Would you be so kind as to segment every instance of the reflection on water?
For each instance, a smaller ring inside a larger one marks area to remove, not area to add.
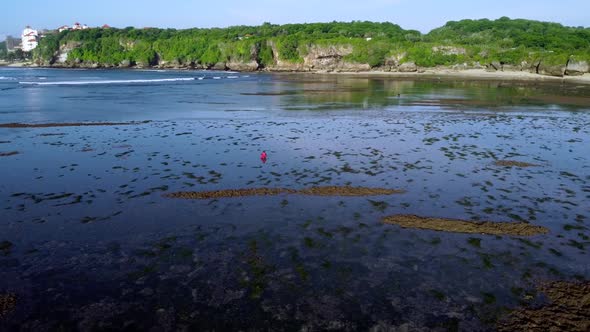
[[[436,79],[430,80],[413,80],[372,77],[368,78],[351,76],[315,75],[298,75],[295,79],[279,76],[283,81],[276,82],[271,88],[261,91],[259,95],[284,96],[283,108],[296,110],[313,109],[381,109],[385,108],[394,109],[405,106],[431,106],[451,109],[464,108],[496,109],[501,110],[516,106],[544,108],[553,105],[572,107],[589,107],[588,86],[551,84],[487,81],[471,81],[471,82]]]
[[[33,94],[43,122],[155,120],[134,125],[98,127],[0,128],[0,152],[19,151],[16,155],[0,157],[2,217],[0,228],[0,298],[18,298],[15,308],[2,307],[0,329],[21,330],[164,329],[222,330],[247,328],[281,330],[362,330],[393,327],[411,330],[494,330],[496,320],[515,305],[544,301],[533,286],[543,280],[590,278],[587,248],[590,244],[590,179],[588,91],[586,87],[517,83],[402,80],[324,75],[241,75],[235,79],[181,81],[160,85],[29,86],[0,91],[3,99],[0,116],[0,123],[25,121],[26,95]],[[383,216],[403,214],[472,220],[527,222],[549,228],[549,234],[525,237],[444,233],[382,224]],[[201,200],[167,199],[166,193],[244,188],[307,188],[315,186],[362,186],[404,190],[404,194],[372,197],[315,197],[292,195]],[[93,79],[155,79],[196,76],[194,72],[158,72],[92,71]],[[80,72],[39,70],[47,81],[76,80]],[[0,76],[25,76],[31,73],[13,70]],[[265,163],[260,160],[262,150],[269,154]]]

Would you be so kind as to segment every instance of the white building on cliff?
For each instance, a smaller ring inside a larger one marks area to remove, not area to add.
[[[85,30],[90,28],[85,24],[81,24],[77,22],[72,26],[72,28],[70,29],[75,30]]]
[[[71,27],[70,27],[67,25],[62,26],[58,28],[57,27],[58,32],[66,31],[71,30],[85,30],[90,28],[88,25],[84,24],[80,24],[79,22],[75,22],[73,26]]]
[[[38,40],[39,36],[38,31],[33,29],[29,26],[27,26],[22,33],[21,37],[22,45],[22,50],[25,52],[29,52],[36,48],[38,44]]]

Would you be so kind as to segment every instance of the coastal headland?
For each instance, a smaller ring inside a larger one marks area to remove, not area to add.
[[[260,26],[239,26],[224,28],[178,30],[149,28],[99,28],[65,31],[46,35],[25,61],[5,63],[10,66],[31,66],[61,68],[131,68],[184,69],[250,72],[358,73],[365,75],[386,75],[396,77],[454,77],[466,79],[541,80],[557,79],[585,83],[590,81],[590,29],[567,27],[561,24],[503,17],[496,20],[472,20],[452,21],[427,33],[405,29],[393,23],[360,22],[362,21],[279,25],[267,23]]]

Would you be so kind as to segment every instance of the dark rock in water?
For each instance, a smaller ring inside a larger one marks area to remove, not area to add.
[[[151,296],[155,293],[154,292],[151,288],[145,288],[138,293],[140,294],[147,297]]]
[[[75,312],[74,317],[78,323],[77,326],[78,330],[83,331],[110,330],[114,329],[117,323],[117,318],[120,317],[129,309],[127,304],[123,303],[117,303],[108,299],[105,299],[97,303],[92,303],[80,308]],[[128,327],[131,324],[127,323]]]
[[[17,151],[12,151],[8,152],[0,152],[0,157],[5,157],[17,155],[20,153]]]
[[[580,76],[585,74],[586,73],[590,72],[590,67],[587,61],[578,60],[574,57],[570,57],[566,66],[565,73],[565,75],[572,76]]]
[[[1,259],[0,262],[0,268],[11,268],[20,266],[20,262],[18,259],[14,258],[9,258],[11,259]]]
[[[0,242],[0,252],[5,255],[6,255],[10,254],[11,248],[12,250],[13,244],[9,241],[4,241]]]
[[[8,293],[10,294],[0,294],[0,318],[2,318],[6,316],[12,312],[16,306],[17,302],[17,300],[16,295],[12,294]]]
[[[163,331],[173,331],[176,324],[176,316],[175,311],[172,307],[167,310],[161,308],[156,311],[157,320],[160,326]]]

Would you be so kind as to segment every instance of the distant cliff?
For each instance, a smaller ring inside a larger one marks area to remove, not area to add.
[[[553,76],[582,75],[589,72],[590,54],[590,29],[566,27],[559,24],[526,20],[502,18],[497,20],[467,20],[451,22],[426,34],[413,30],[404,30],[396,24],[365,22],[274,25],[267,23],[257,27],[241,26],[218,29],[192,29],[184,30],[162,29],[94,29],[64,32],[43,38],[34,53],[35,62],[41,66],[96,68],[178,68],[253,71],[327,71],[356,72],[360,71],[413,72],[427,68],[440,67],[456,69],[485,68],[491,71],[524,71]]]

